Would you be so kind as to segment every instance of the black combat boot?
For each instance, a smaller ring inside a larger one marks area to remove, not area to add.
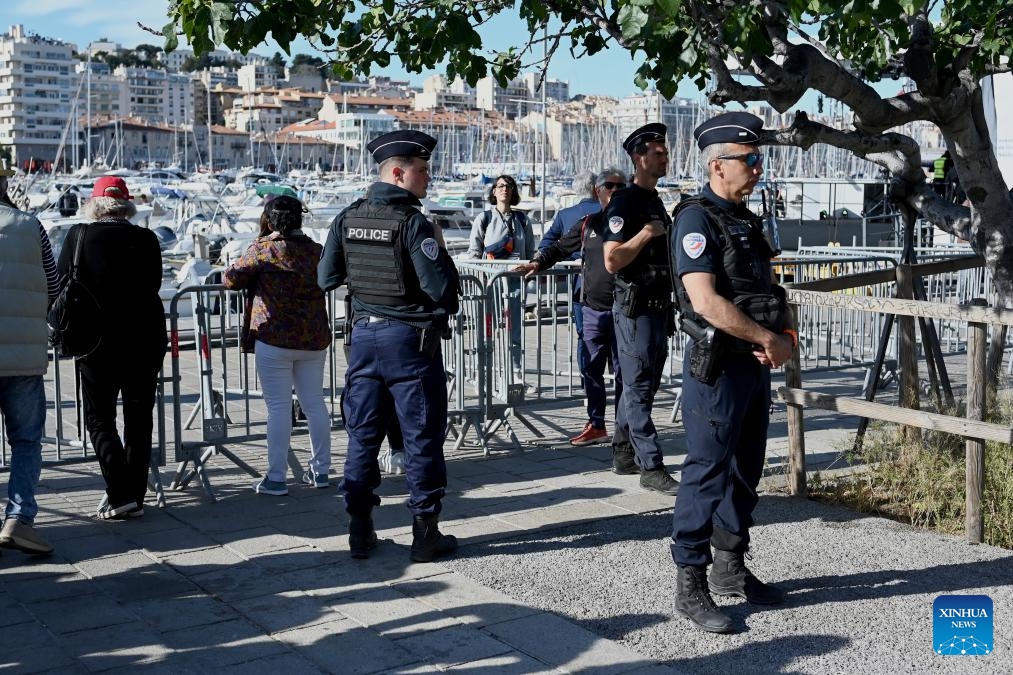
[[[640,469],[635,462],[635,455],[632,449],[628,449],[613,445],[613,462],[612,471],[619,475],[630,475],[640,473]]]
[[[660,468],[641,472],[640,480],[640,484],[643,488],[667,495],[676,495],[679,487],[679,482],[674,479],[662,465]]]
[[[352,558],[363,559],[368,558],[371,552],[377,545],[378,539],[375,532],[370,510],[365,511],[349,512],[349,547]]]
[[[738,552],[715,549],[714,560],[709,577],[710,588],[715,594],[723,596],[736,596],[744,599],[753,604],[768,605],[784,603],[784,593],[776,587],[759,581],[745,565],[745,552]]]
[[[457,539],[452,535],[443,535],[438,528],[438,516],[434,514],[413,516],[413,540],[411,548],[411,560],[415,562],[431,562],[434,558],[451,554],[457,547]]]
[[[712,599],[708,589],[706,567],[678,565],[675,611],[687,618],[703,630],[716,633],[733,633],[734,627],[732,620],[718,609]]]

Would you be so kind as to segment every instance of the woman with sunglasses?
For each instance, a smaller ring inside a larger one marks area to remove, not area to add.
[[[468,253],[469,257],[476,259],[503,260],[528,260],[534,255],[536,243],[530,221],[525,213],[512,209],[521,201],[515,178],[502,174],[493,182],[488,199],[491,208],[479,215],[473,222]],[[523,379],[523,352],[521,286],[520,279],[507,279],[506,309],[511,338],[510,359],[515,379]]]

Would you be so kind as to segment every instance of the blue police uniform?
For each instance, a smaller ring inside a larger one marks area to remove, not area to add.
[[[403,270],[409,285],[419,292],[402,304],[378,304],[352,291],[353,328],[345,382],[344,415],[349,444],[342,488],[348,510],[377,505],[380,499],[372,493],[381,483],[377,456],[388,424],[382,401],[389,391],[404,435],[406,472],[410,497],[408,507],[415,514],[438,513],[446,484],[446,470],[443,453],[447,414],[447,386],[439,340],[423,345],[423,337],[448,327],[448,317],[457,311],[458,274],[447,251],[437,246],[432,226],[417,208],[405,221],[400,231],[401,243],[410,256],[411,267]],[[318,271],[321,287],[328,291],[348,281],[346,261],[347,233],[344,222],[361,205],[354,205],[334,218]],[[384,183],[372,184],[365,199],[366,204],[420,206],[419,200],[403,188]]]
[[[658,236],[651,240],[631,263],[616,274],[616,296],[613,312],[623,386],[623,392],[618,409],[613,444],[616,453],[627,453],[632,444],[636,464],[642,472],[664,469],[663,455],[651,415],[655,395],[659,387],[668,352],[667,340],[672,327],[671,278],[667,238]],[[656,190],[632,184],[614,194],[603,216],[606,226],[603,231],[605,242],[624,243],[640,232],[647,223],[656,222],[667,228],[671,220]],[[631,307],[631,284],[636,296],[635,304]]]
[[[349,440],[344,476],[341,485],[350,519],[350,548],[354,557],[365,557],[377,541],[369,512],[381,502],[374,491],[380,484],[378,453],[389,424],[389,401],[393,402],[403,437],[410,511],[415,515],[412,560],[424,561],[453,549],[457,542],[438,533],[436,523],[447,481],[443,448],[447,417],[447,385],[439,338],[448,331],[449,317],[458,311],[459,277],[448,252],[438,245],[433,227],[419,209],[421,202],[410,191],[384,181],[371,185],[365,198],[354,203],[333,220],[318,270],[318,284],[327,291],[347,282],[351,297],[352,323],[342,411]],[[367,146],[378,163],[391,156],[428,158],[436,140],[419,132],[405,131],[383,135]]]
[[[687,456],[682,470],[680,494],[673,516],[672,556],[677,564],[704,566],[711,562],[710,540],[721,550],[745,549],[752,512],[757,503],[756,487],[762,474],[770,408],[770,370],[756,359],[748,345],[726,350],[716,381],[709,385],[699,381],[690,374],[690,358],[684,359],[682,405],[687,444]],[[678,212],[672,246],[677,273],[680,277],[692,271],[716,275],[719,295],[733,296],[725,265],[726,238],[712,218],[702,206],[687,206]],[[745,238],[744,247],[753,256],[749,265],[758,267],[757,274],[770,279],[769,249],[761,245],[762,233],[753,223],[755,216],[743,205],[738,205],[718,197],[708,185],[703,188],[701,197],[726,213],[732,224],[732,237]],[[761,283],[756,291],[761,292],[770,285]]]
[[[787,306],[772,279],[770,260],[775,255],[763,235],[762,221],[743,204],[720,198],[708,184],[699,196],[686,199],[676,207],[674,233],[670,245],[675,262],[676,292],[683,328],[693,336],[683,363],[683,416],[688,448],[673,516],[672,555],[678,567],[675,610],[706,631],[721,633],[734,631],[734,622],[715,605],[710,594],[741,597],[755,604],[778,604],[785,598],[780,590],[757,579],[745,564],[753,512],[758,500],[756,488],[762,473],[770,406],[770,370],[752,353],[755,346],[711,326],[694,309],[682,279],[688,273],[713,275],[715,293],[735,305],[747,317],[772,332],[784,331]],[[724,113],[699,126],[694,132],[701,150],[712,144],[756,145],[762,130],[762,119],[748,113]],[[756,172],[759,158],[740,153],[714,158],[718,161],[741,161]]]

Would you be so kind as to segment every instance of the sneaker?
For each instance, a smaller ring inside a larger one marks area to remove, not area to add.
[[[678,490],[679,484],[668,472],[663,466],[657,469],[642,471],[640,477],[640,484],[643,488],[668,495],[675,495]]]
[[[599,443],[608,438],[608,434],[604,428],[595,428],[589,420],[580,434],[570,439],[570,444],[574,446],[586,446]]]
[[[264,494],[274,496],[284,496],[288,494],[287,485],[282,481],[274,481],[270,480],[265,477],[261,480],[253,485],[253,491],[260,494]]]
[[[404,465],[405,455],[403,450],[398,451],[388,451],[381,456],[379,462],[381,471],[388,474],[395,475],[401,475],[405,473]]]
[[[110,504],[106,503],[99,507],[96,515],[99,519],[106,520],[124,520],[130,518],[136,518],[144,515],[143,506],[133,502],[116,507],[112,507]]]
[[[311,469],[305,471],[302,477],[302,482],[315,488],[327,488],[331,486],[328,474],[318,474]]]
[[[25,553],[37,555],[47,555],[53,553],[53,547],[35,531],[31,525],[22,522],[15,517],[9,517],[0,531],[0,547],[19,550]]]

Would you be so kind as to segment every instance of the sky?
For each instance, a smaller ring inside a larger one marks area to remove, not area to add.
[[[137,27],[138,22],[160,29],[166,22],[165,10],[170,0],[4,0],[3,22],[0,31],[6,32],[11,25],[22,24],[28,32],[76,43],[81,50],[91,41],[105,37],[128,48],[140,43],[161,44],[160,38]],[[549,69],[549,77],[569,82],[571,96],[578,94],[597,94],[620,98],[640,91],[634,83],[634,73],[638,64],[627,51],[614,48],[575,61],[562,47],[554,57]],[[496,20],[487,27],[486,35],[512,36],[527,30],[519,20],[504,19]],[[430,73],[414,75],[393,67],[380,71],[386,75],[407,79],[419,86]],[[314,49],[306,42],[301,40],[292,43],[291,56],[298,53],[315,54]],[[679,95],[694,98],[701,96],[693,84],[688,82],[679,89]],[[272,42],[253,51],[269,56],[280,49]]]

